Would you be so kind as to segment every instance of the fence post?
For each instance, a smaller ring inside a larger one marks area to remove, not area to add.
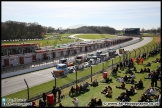
[[[135,53],[135,58],[136,56],[136,50],[133,49]]]
[[[147,56],[148,54],[148,48],[150,47],[146,46],[147,48]]]
[[[142,48],[144,49],[144,54],[145,52],[145,50],[143,46]]]
[[[53,75],[55,83],[55,88],[56,86],[56,78],[55,73],[54,75],[51,71],[52,76]]]
[[[102,69],[104,72],[104,62],[102,62],[103,69]]]
[[[29,99],[29,87],[25,79],[24,80],[24,81],[27,87],[28,97],[28,101]]]
[[[140,48],[138,48],[140,52],[139,51],[139,56],[141,56],[141,52]]]
[[[157,45],[153,44],[154,48],[155,51],[156,46]]]
[[[153,46],[149,45],[151,47],[151,51],[152,51],[152,47]]]
[[[129,50],[129,59],[131,59],[131,52]]]
[[[113,57],[112,59],[112,71],[113,69]]]
[[[92,65],[91,67],[91,83],[92,81]]]

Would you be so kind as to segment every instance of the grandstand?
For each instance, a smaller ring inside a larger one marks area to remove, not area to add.
[[[140,28],[127,28],[124,30],[124,34],[128,36],[140,35]]]

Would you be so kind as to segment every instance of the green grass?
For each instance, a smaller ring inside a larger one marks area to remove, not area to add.
[[[157,36],[161,36],[159,34],[155,34],[147,33],[142,33],[142,36],[146,36],[150,37]]]
[[[25,43],[38,43],[39,46],[41,42],[42,44],[42,46],[53,46],[57,44],[61,44],[70,43],[74,42],[74,39],[63,39],[61,40],[57,39],[54,39],[50,40],[33,40],[25,41]],[[16,41],[12,42],[2,42],[2,45],[7,44],[19,44],[24,42],[22,41],[14,42]]]
[[[30,97],[34,97],[34,96],[38,95],[38,93],[42,94],[42,93],[47,91],[52,90],[53,84],[54,86],[54,82],[53,80],[48,82],[47,82],[43,84],[36,86],[30,88]],[[57,79],[57,85],[60,86],[64,85],[72,81],[75,81],[75,73],[69,75],[65,78],[61,78]],[[17,92],[3,97],[10,98],[26,98],[27,100],[27,90],[22,90],[24,91]],[[89,68],[82,71],[78,72],[78,79],[84,76],[86,76],[90,74],[90,68]],[[83,105],[83,106],[87,104],[89,99],[93,97],[94,94],[93,94],[94,92],[86,92],[91,94],[86,95],[87,97],[85,101],[87,103],[85,103],[79,105]],[[93,67],[93,73],[94,73],[102,69],[102,64],[98,65]],[[109,66],[110,66],[112,62],[111,60],[109,61],[104,63],[104,69]],[[114,59],[114,63],[116,63],[120,61],[120,57],[118,57]],[[136,50],[136,56],[140,55],[139,54],[139,50],[137,48]],[[135,55],[134,51],[131,52],[131,57],[134,57]],[[155,38],[148,44],[154,44]],[[154,65],[156,66],[153,65],[151,70],[155,68],[156,67],[158,66]],[[117,90],[117,91],[113,93],[122,93]],[[139,48],[142,50],[141,53],[142,54],[144,52],[142,48]],[[95,91],[96,96],[94,97],[96,97],[100,94],[96,94],[98,92],[96,92]],[[138,69],[142,68],[140,67],[140,66],[136,68]],[[152,50],[149,47],[148,51]],[[147,82],[148,87],[146,87],[147,89],[150,85],[149,83],[149,86]],[[66,106],[66,101],[65,103],[62,104]],[[68,102],[67,103],[68,105],[72,105]],[[123,56],[121,56],[121,61],[123,58]],[[99,75],[95,75],[97,76],[98,79],[99,77]],[[70,97],[67,97],[67,99],[70,99]],[[116,101],[112,99],[111,99],[111,101]],[[98,88],[101,91],[102,86],[100,89]],[[78,96],[79,100],[81,99]],[[103,83],[103,87],[105,86]],[[111,86],[115,86],[114,84]],[[70,90],[66,90],[66,92],[68,91]],[[134,102],[136,100],[135,98]],[[140,74],[139,77],[140,79]],[[81,98],[83,98],[82,96]],[[146,53],[146,50],[145,51]]]
[[[69,36],[73,34],[71,34],[61,34],[61,36]]]
[[[76,37],[80,38],[89,39],[94,39],[107,38],[116,38],[118,36],[114,36],[106,34],[84,34],[82,35],[77,35]]]

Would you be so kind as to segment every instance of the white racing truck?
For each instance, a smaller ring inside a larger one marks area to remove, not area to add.
[[[106,61],[110,59],[110,57],[108,53],[104,53],[100,54],[100,57],[101,61]]]
[[[76,56],[74,63],[75,67],[75,69],[80,70],[84,69],[84,64],[85,58],[82,56]]]
[[[90,60],[88,61],[90,65],[95,65],[100,63],[101,61],[101,59],[96,56],[92,56]]]

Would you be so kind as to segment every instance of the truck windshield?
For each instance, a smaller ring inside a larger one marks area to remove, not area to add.
[[[78,57],[75,59],[82,59],[82,57]]]
[[[64,65],[59,66],[61,65],[56,65],[56,68],[59,69],[64,69],[68,66]]]

